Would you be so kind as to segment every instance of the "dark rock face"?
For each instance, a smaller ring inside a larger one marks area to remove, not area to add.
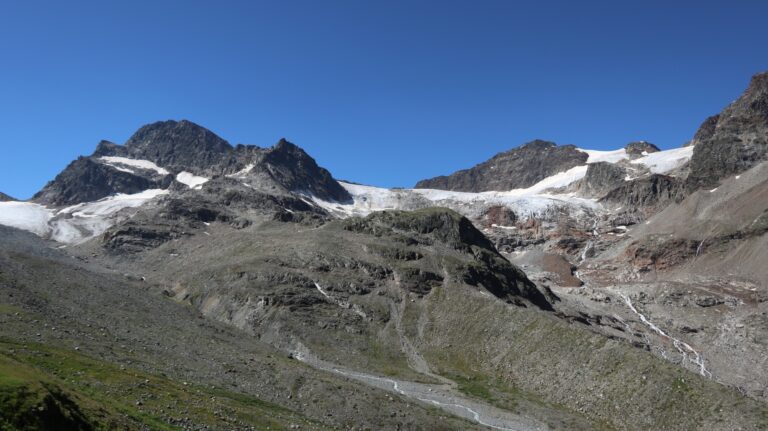
[[[626,152],[631,156],[642,156],[643,151],[648,154],[660,151],[658,147],[651,143],[646,141],[638,141],[634,142],[631,142],[625,146]]]
[[[496,205],[488,208],[481,217],[484,227],[492,227],[493,225],[502,226],[514,226],[518,219],[517,215],[510,209],[502,205]]]
[[[589,155],[578,150],[573,145],[558,146],[554,143],[541,140],[535,140],[519,147],[499,154],[488,160],[469,169],[458,171],[448,176],[442,176],[419,181],[414,188],[428,188],[468,192],[499,191],[530,187],[543,179],[552,175],[586,163]]]
[[[694,150],[690,165],[690,172],[686,186],[689,191],[711,187],[719,183],[722,178],[743,172],[768,158],[768,71],[754,76],[748,88],[740,98],[727,107],[719,115],[706,119],[693,139]]]
[[[274,147],[267,149],[261,161],[256,166],[253,170],[260,170],[268,173],[273,180],[290,191],[308,193],[325,200],[343,202],[351,200],[351,196],[332,176],[327,170],[318,166],[315,160],[302,149],[282,138]]]
[[[702,123],[694,136],[693,140],[687,143],[686,146],[696,145],[696,143],[704,141],[712,137],[715,131],[720,115],[718,114],[709,117],[702,122]]]
[[[32,198],[36,202],[49,205],[71,205],[83,202],[94,201],[118,193],[132,194],[153,188],[165,188],[170,183],[171,177],[157,181],[130,173],[121,171],[97,162],[90,158],[80,157],[69,165],[52,181]]]
[[[588,196],[594,196],[598,197],[603,196],[610,191],[622,185],[627,175],[625,169],[617,165],[605,162],[596,162],[588,165],[587,171],[584,178],[580,181],[579,188],[580,192]]]
[[[345,220],[345,230],[377,236],[391,236],[400,232],[406,233],[408,235],[399,235],[405,243],[428,245],[438,242],[448,245],[458,250],[469,251],[472,246],[495,251],[491,242],[466,218],[451,210],[440,208],[429,208],[412,212],[398,211],[384,211],[373,213],[362,219],[356,218]]]
[[[195,168],[204,169],[220,162],[233,149],[229,143],[209,130],[187,120],[177,121],[170,121],[158,122],[141,127],[124,145],[124,150],[130,157],[149,160],[163,167]],[[109,148],[105,145],[103,149]]]
[[[4,193],[0,192],[0,202],[10,201],[14,201],[17,200],[8,195]]]
[[[625,182],[620,186],[607,193],[599,202],[617,204],[629,209],[640,212],[658,209],[671,203],[680,201],[684,196],[684,189],[682,180],[669,176],[658,174],[653,174],[649,176]]]

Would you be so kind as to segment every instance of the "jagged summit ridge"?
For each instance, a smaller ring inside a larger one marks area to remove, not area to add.
[[[295,192],[306,193],[329,201],[347,201],[351,197],[333,178],[329,172],[321,167],[301,148],[282,138],[274,147],[264,148],[251,145],[238,145],[234,147],[213,132],[188,120],[168,120],[145,125],[139,129],[122,145],[104,140],[100,142],[92,156],[78,158],[32,198],[37,202],[48,205],[71,205],[96,200],[117,194],[131,194],[152,188],[165,189],[174,184],[184,187],[200,187],[213,177],[232,175],[251,178],[251,186],[285,194]]]

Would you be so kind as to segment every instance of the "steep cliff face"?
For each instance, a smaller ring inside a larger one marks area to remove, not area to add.
[[[690,172],[686,185],[689,191],[701,188],[710,188],[719,183],[723,178],[743,172],[768,158],[768,72],[754,75],[747,89],[741,97],[727,107],[719,114],[704,121],[691,143],[695,146],[690,165]]]
[[[450,175],[419,181],[414,188],[426,188],[467,192],[500,191],[529,187],[546,178],[555,174],[586,163],[589,156],[572,145],[558,146],[552,142],[540,140],[536,140],[513,149],[496,155],[487,161],[479,164],[469,169],[458,171]]]
[[[587,196],[593,196],[600,197],[617,187],[622,185],[627,175],[627,171],[623,167],[613,164],[605,162],[599,162],[597,163],[589,164],[585,176],[578,185],[579,192]]]
[[[652,213],[672,203],[681,201],[684,196],[683,181],[677,178],[665,175],[653,174],[647,177],[624,182],[619,186],[609,191],[605,196],[601,198],[600,202],[613,204],[625,208],[625,212],[629,210],[641,213]]]

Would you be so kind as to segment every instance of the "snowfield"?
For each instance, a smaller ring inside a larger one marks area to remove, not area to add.
[[[181,171],[176,177],[177,181],[184,184],[193,189],[201,189],[203,184],[209,181],[209,178],[198,176],[186,171]]]
[[[596,150],[592,150],[577,148],[577,150],[588,154],[589,155],[588,159],[586,163],[588,164],[600,162],[616,163],[622,160],[630,158],[625,149],[614,150],[608,151]]]
[[[9,201],[11,202],[0,202],[0,224],[13,227],[31,232],[41,236],[45,235],[49,230],[48,223],[52,216],[52,212],[43,206],[33,203]]]
[[[671,171],[681,166],[691,159],[693,152],[693,146],[667,150],[649,154],[644,157],[631,161],[632,164],[640,164],[646,166],[652,173],[663,174]]]
[[[329,202],[311,196],[315,203],[338,217],[364,216],[376,211],[389,210],[412,210],[435,206],[440,206],[450,208],[466,216],[479,217],[488,206],[499,205],[506,206],[522,216],[540,215],[555,206],[571,206],[577,213],[597,209],[598,204],[592,200],[564,194],[558,195],[539,194],[538,191],[547,188],[538,184],[528,189],[519,189],[506,192],[492,192],[474,193],[427,189],[390,189],[339,182],[353,197],[352,202],[345,203]],[[557,181],[549,179],[544,180],[551,184],[561,184],[565,181]],[[573,178],[573,174],[567,178]]]
[[[66,244],[77,244],[102,233],[116,222],[121,210],[139,207],[155,197],[167,194],[168,190],[152,189],[134,194],[120,194],[92,202],[79,204],[59,210],[51,209],[39,204],[28,202],[0,202],[0,224],[17,228],[31,232],[42,237]]]

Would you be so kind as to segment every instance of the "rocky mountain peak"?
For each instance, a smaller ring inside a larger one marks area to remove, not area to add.
[[[751,94],[762,93],[763,95],[768,94],[768,70],[754,75],[751,80],[748,88],[746,93]]]
[[[544,150],[552,148],[557,147],[556,143],[550,141],[539,139],[534,140],[526,143],[520,146],[520,148],[526,148],[532,150]]]
[[[96,149],[93,154],[93,156],[101,157],[104,156],[116,156],[122,154],[124,151],[123,147],[117,144],[110,141],[105,140],[101,140],[97,145]]]
[[[329,171],[319,166],[314,159],[298,146],[283,138],[271,148],[266,149],[263,158],[256,166],[255,170],[268,172],[271,178],[287,190],[308,193],[321,199],[330,201],[345,202],[351,200],[351,196],[332,176]]]
[[[636,141],[628,143],[625,147],[625,149],[629,155],[643,155],[642,153],[644,152],[648,154],[660,151],[658,147],[651,143],[646,141]]]
[[[0,192],[0,202],[13,201],[17,200],[8,195],[4,193]]]
[[[186,120],[176,121],[170,120],[153,123],[142,127],[130,137],[124,146],[128,153],[134,157],[153,161],[161,166],[171,166],[176,165],[186,167],[206,168],[220,161],[222,157],[232,150],[232,146],[228,142],[209,130],[192,122]]]

